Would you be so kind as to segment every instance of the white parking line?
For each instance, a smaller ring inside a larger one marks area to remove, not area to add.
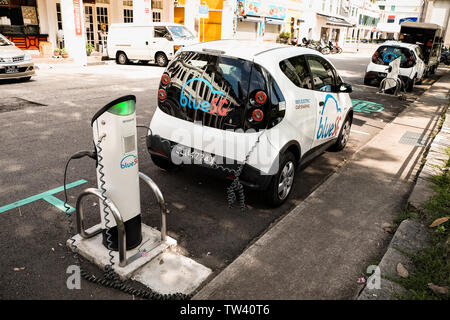
[[[370,135],[370,134],[365,132],[352,129],[351,128],[351,132],[353,132],[365,135]]]

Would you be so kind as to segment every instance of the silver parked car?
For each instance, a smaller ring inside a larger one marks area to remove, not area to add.
[[[35,68],[31,56],[15,46],[15,45],[2,35],[0,33],[0,79],[18,79],[29,80],[35,73]]]

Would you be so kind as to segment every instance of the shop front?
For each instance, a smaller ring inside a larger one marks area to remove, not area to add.
[[[285,30],[289,31],[291,33],[291,37],[294,41],[296,39],[298,43],[300,43],[302,38],[306,37],[305,30],[302,30],[301,23],[305,22],[302,17],[303,16],[303,12],[298,10],[289,9],[287,15]]]
[[[39,46],[40,42],[47,41],[47,34],[42,34],[40,31],[36,0],[0,0],[0,33],[10,40],[19,48],[25,50],[39,50]]]
[[[275,42],[285,24],[285,20],[287,16],[287,8],[265,1],[260,1],[238,0],[236,10],[237,24],[236,35],[236,39],[271,41]]]

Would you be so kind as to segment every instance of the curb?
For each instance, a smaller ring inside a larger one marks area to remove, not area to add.
[[[378,266],[379,269],[367,279],[367,284],[360,294],[357,300],[391,300],[395,299],[396,295],[407,292],[404,288],[395,282],[387,279],[398,277],[397,266],[400,262],[408,271],[414,270],[410,259],[403,252],[413,254],[425,248],[429,242],[429,235],[426,227],[420,223],[411,219],[407,219],[402,222],[393,237],[384,256]],[[380,282],[377,284],[377,277]]]

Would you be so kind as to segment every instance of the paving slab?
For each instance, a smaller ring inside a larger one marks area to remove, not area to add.
[[[160,242],[161,236],[159,231],[144,224],[142,224],[142,250],[146,249],[150,251],[144,256],[128,264],[124,267],[119,267],[119,259],[117,250],[112,252],[115,264],[114,269],[119,276],[123,280],[129,279],[138,269],[168,249],[177,245],[177,243],[175,239],[168,237],[167,238],[166,242]],[[79,254],[102,269],[104,270],[105,266],[110,264],[109,250],[102,244],[102,235],[99,234],[89,239],[83,239],[80,235],[76,235],[73,237],[75,241],[74,243],[78,250]],[[134,249],[127,251],[127,259],[129,258],[138,252],[139,247]],[[69,239],[66,244],[70,249],[75,250],[71,240]],[[90,232],[98,226],[94,226],[86,231]]]

